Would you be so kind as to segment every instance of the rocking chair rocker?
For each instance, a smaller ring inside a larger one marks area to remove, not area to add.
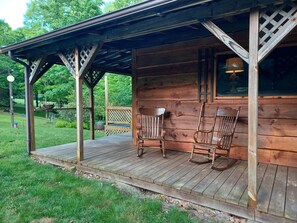
[[[160,148],[164,159],[166,155],[165,152],[164,142],[164,138],[165,130],[164,132],[163,127],[165,108],[141,108],[140,110],[139,108],[140,114],[140,127],[138,128],[137,135],[137,145],[138,149],[137,154],[139,158],[143,155],[145,147],[149,147],[153,148],[150,146],[145,146],[145,140],[146,141],[159,141],[159,147],[156,148]]]
[[[233,165],[237,160],[229,160],[230,149],[235,129],[239,114],[240,109],[224,108],[217,108],[215,114],[213,122],[210,130],[204,130],[201,125],[202,119],[202,115],[204,111],[204,102],[201,107],[198,124],[197,130],[194,134],[194,141],[191,154],[189,161],[200,164],[212,162],[211,168],[217,170],[223,170],[227,169]],[[215,161],[217,157],[222,157],[227,158],[228,162],[227,166],[223,167],[215,167]],[[193,154],[195,154],[206,159],[206,161],[197,161],[193,159]]]

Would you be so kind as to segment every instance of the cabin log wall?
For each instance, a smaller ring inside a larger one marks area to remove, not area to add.
[[[193,135],[197,127],[198,117],[201,105],[198,101],[198,49],[207,49],[209,45],[214,48],[215,52],[224,52],[229,50],[214,38],[205,38],[207,39],[197,40],[151,48],[141,49],[135,50],[135,74],[136,80],[133,87],[135,92],[137,111],[142,107],[165,107],[169,114],[165,121],[165,145],[166,149],[170,149],[182,151],[190,151],[193,140]],[[296,98],[292,97],[275,97],[259,98],[258,151],[259,162],[276,164],[297,167],[297,95]],[[206,123],[211,123],[215,110],[216,106],[231,107],[241,107],[240,116],[234,137],[231,152],[231,156],[237,159],[247,160],[248,126],[248,111],[247,106],[248,102],[246,97],[226,97],[216,98],[211,102],[211,96],[210,92],[211,86],[210,80],[212,80],[210,62],[208,62],[207,102],[205,107]],[[202,65],[201,90],[201,103],[203,100],[205,89],[203,73],[204,72]],[[292,42],[292,38],[288,38],[285,44]]]

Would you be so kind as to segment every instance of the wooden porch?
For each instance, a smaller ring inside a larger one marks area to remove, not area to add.
[[[247,209],[248,196],[247,192],[248,178],[247,161],[239,161],[231,168],[222,172],[216,171],[211,169],[209,164],[198,165],[190,162],[188,162],[189,154],[175,151],[167,151],[167,158],[163,160],[160,151],[148,149],[141,159],[136,156],[136,149],[132,144],[132,139],[130,134],[124,134],[122,135],[115,135],[94,140],[88,140],[84,141],[84,161],[79,165],[76,164],[76,143],[72,143],[63,145],[45,148],[32,152],[35,157],[53,164],[63,166],[76,166],[77,169],[99,175],[99,176],[119,181],[142,188],[174,197],[239,216],[262,222],[297,222],[297,168],[286,167],[276,165],[258,164],[257,186],[258,192],[258,201],[257,210]],[[218,161],[223,165],[225,161]]]

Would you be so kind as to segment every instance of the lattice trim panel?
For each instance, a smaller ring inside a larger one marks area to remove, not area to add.
[[[90,70],[90,71],[86,73],[84,77],[87,82],[88,82],[89,86],[94,87],[103,76],[105,72],[100,71]]]
[[[83,67],[86,61],[87,61],[90,54],[93,48],[93,46],[89,46],[91,47],[83,47],[80,51],[80,55],[79,53],[80,59],[80,67]]]
[[[259,30],[259,44],[260,48],[263,47],[268,43],[275,37],[273,36],[278,36],[278,34],[283,32],[287,29],[286,28],[289,23],[296,23],[296,21],[294,21],[294,17],[296,17],[297,13],[297,7],[296,3],[288,2],[287,3],[280,5],[276,6],[272,6],[268,8],[261,12],[259,20],[260,25]]]
[[[65,55],[66,58],[70,65],[73,70],[75,70],[75,50],[70,50],[72,51],[68,51]]]
[[[130,130],[132,129],[128,127],[114,126],[106,125],[105,128],[105,132],[106,136],[113,135],[121,134],[124,133],[132,131]]]
[[[48,71],[53,64],[52,62],[47,62],[46,59],[47,57],[45,56],[38,59],[39,60],[30,61],[30,82],[31,84],[36,82],[46,71]]]
[[[108,108],[107,109],[107,118],[108,122],[115,123],[131,123],[132,117],[132,108],[124,108],[118,107],[120,108],[112,107]]]

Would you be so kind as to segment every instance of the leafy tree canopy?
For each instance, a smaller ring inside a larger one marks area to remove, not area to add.
[[[25,28],[29,30],[27,34],[29,38],[30,37],[50,31],[72,24],[76,23],[83,20],[102,14],[101,6],[103,5],[103,0],[82,0],[76,1],[54,0],[31,0],[28,4],[28,8],[25,14],[24,20]]]
[[[145,1],[143,0],[115,0],[110,2],[105,6],[104,10],[105,12],[109,12],[119,9],[129,6]]]

